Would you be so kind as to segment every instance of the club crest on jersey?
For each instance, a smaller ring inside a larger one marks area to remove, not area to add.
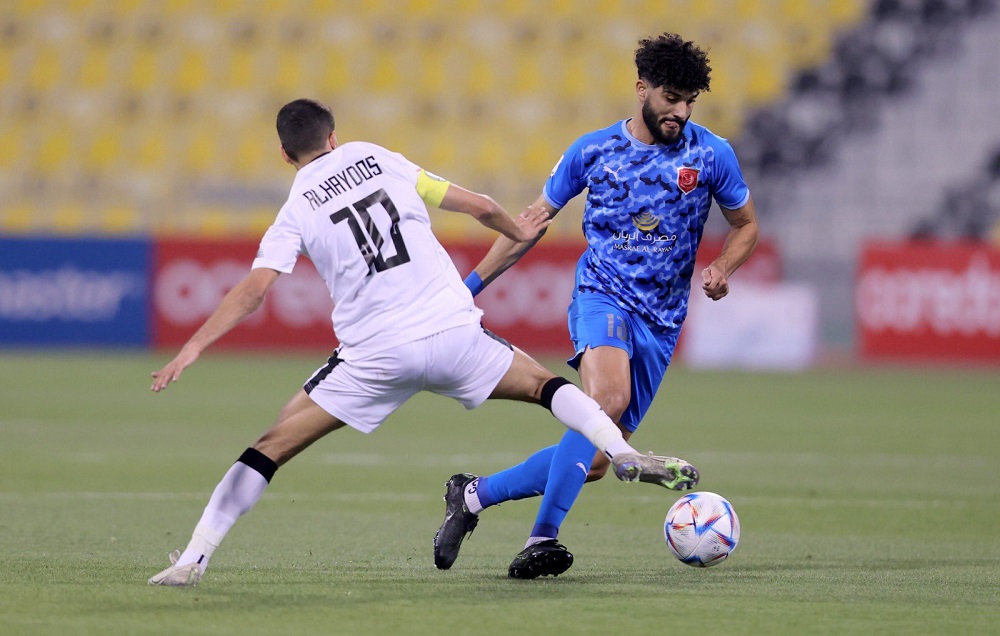
[[[646,211],[638,215],[632,217],[632,221],[635,227],[644,232],[649,232],[657,227],[661,219],[650,212]]]
[[[686,194],[691,192],[697,187],[699,174],[700,170],[692,167],[683,167],[678,170],[677,177],[677,184],[679,189]]]

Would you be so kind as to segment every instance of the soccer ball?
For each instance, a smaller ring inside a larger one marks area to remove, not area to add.
[[[695,492],[682,497],[673,504],[667,513],[664,524],[664,534],[668,548],[681,562],[694,567],[708,567],[724,561],[736,547],[740,538],[740,522],[731,504],[724,498],[717,494],[709,492]]]

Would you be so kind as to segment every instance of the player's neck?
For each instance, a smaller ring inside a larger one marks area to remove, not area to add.
[[[304,167],[315,160],[332,152],[332,150],[322,150],[305,155],[297,162],[293,163],[297,170],[301,170]]]
[[[629,133],[637,140],[648,145],[654,145],[655,141],[652,135],[641,119],[633,117],[626,123],[626,127]]]

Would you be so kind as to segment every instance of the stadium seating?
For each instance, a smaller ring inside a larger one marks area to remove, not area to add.
[[[1000,143],[998,143],[983,169],[973,174],[964,181],[953,185],[945,190],[935,211],[918,222],[913,229],[912,237],[918,239],[929,239],[993,241],[1000,245]]]
[[[513,209],[534,198],[559,154],[576,136],[632,113],[633,53],[638,37],[655,34],[650,25],[673,29],[709,47],[715,70],[713,92],[700,101],[696,119],[731,138],[741,136],[747,111],[781,98],[797,70],[816,65],[830,54],[838,32],[861,21],[869,7],[865,0],[724,0],[694,3],[677,0],[568,0],[481,2],[419,0],[330,3],[317,0],[241,2],[234,0],[7,0],[0,9],[0,189],[0,233],[259,233],[285,194],[292,173],[278,160],[272,117],[282,102],[309,95],[334,104],[340,140],[367,139],[386,145],[469,187],[485,190]],[[576,235],[575,223],[564,223],[553,231]],[[457,224],[454,233],[477,234],[474,226]]]

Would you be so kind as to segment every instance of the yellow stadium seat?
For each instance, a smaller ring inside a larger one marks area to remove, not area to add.
[[[185,175],[206,178],[221,173],[224,168],[223,160],[229,161],[228,150],[223,147],[228,140],[222,136],[222,131],[213,122],[206,120],[191,121],[185,128],[187,133],[182,143],[171,151],[172,158],[178,167]]]
[[[65,62],[61,51],[50,47],[41,47],[33,51],[28,62],[28,68],[25,74],[27,88],[41,90],[49,90],[63,81],[63,66]]]
[[[869,1],[863,0],[823,0],[824,9],[817,13],[826,17],[831,25],[840,28],[846,25],[854,23],[863,18],[868,8]]]
[[[14,70],[15,62],[19,49],[12,46],[4,45],[6,44],[0,41],[0,86],[8,86],[14,79]]]
[[[23,144],[23,140],[28,131],[28,127],[14,122],[0,126],[0,169],[9,170],[22,160]]]
[[[34,166],[40,168],[43,172],[52,173],[66,167],[73,151],[75,138],[70,132],[64,129],[54,129],[45,131],[44,136],[35,156]]]
[[[101,88],[107,86],[115,70],[111,68],[112,52],[107,48],[90,46],[76,54],[83,57],[78,76],[74,78],[76,83],[83,88]]]
[[[258,232],[273,219],[274,210],[248,206],[205,211],[180,209],[168,219],[148,217],[140,202],[182,191],[195,179],[209,187],[235,188],[249,181],[286,189],[291,173],[281,172],[272,123],[276,107],[297,96],[315,97],[333,105],[342,142],[360,138],[380,143],[462,184],[489,187],[489,193],[511,206],[529,190],[533,199],[559,154],[578,135],[633,113],[635,73],[632,56],[638,39],[671,29],[711,49],[714,90],[700,100],[695,119],[730,138],[739,134],[745,108],[778,98],[794,70],[823,62],[837,31],[862,18],[871,0],[624,0],[369,0],[348,5],[317,0],[7,0],[0,12],[25,26],[18,35],[0,39],[0,82],[8,96],[0,120],[0,168],[51,182],[59,214],[26,217],[16,201],[6,202],[0,214],[0,227],[113,232]],[[101,205],[75,208],[58,203],[80,174],[140,183]],[[479,235],[460,219],[451,219],[461,236]]]
[[[183,49],[178,52],[173,71],[170,77],[170,87],[174,90],[186,94],[197,93],[208,86],[210,75],[207,58],[211,52],[195,49]]]
[[[164,164],[169,155],[168,141],[176,132],[163,123],[157,126],[147,126],[133,132],[131,139],[132,146],[129,161],[139,168],[154,170]]]
[[[194,228],[198,234],[209,237],[226,237],[232,234],[232,224],[230,220],[230,216],[225,209],[207,209],[200,211],[197,217],[197,226]]]
[[[48,228],[40,224],[38,215],[35,205],[22,202],[6,202],[0,209],[0,234],[8,235],[17,234],[24,234],[32,232],[46,232]]]
[[[276,153],[273,152],[274,144],[265,145],[256,135],[248,135],[235,140],[235,152],[225,157],[225,161],[232,164],[233,173],[245,180],[249,181],[256,177],[273,173],[273,168],[278,166]],[[269,160],[273,158],[274,164]]]
[[[255,63],[257,58],[255,48],[243,46],[236,46],[227,50],[224,56],[224,60],[220,63],[221,69],[217,78],[213,83],[213,87],[227,90],[243,90],[252,88],[259,77]]]
[[[154,49],[138,48],[130,52],[131,56],[127,65],[127,71],[123,73],[124,79],[123,86],[138,93],[145,93],[151,91],[161,80],[159,75],[160,59],[160,53]]]
[[[66,235],[78,234],[87,229],[87,221],[89,217],[81,205],[74,203],[64,203],[56,206],[51,215],[52,230],[57,234]]]
[[[534,94],[542,91],[551,79],[564,78],[574,70],[566,67],[567,60],[562,59],[557,53],[534,46],[517,49],[512,63],[511,76],[511,90],[514,95]]]
[[[274,221],[280,206],[282,202],[276,201],[273,207],[269,206],[256,207],[247,213],[241,213],[240,216],[246,219],[246,225],[245,230],[248,235],[255,237],[262,236],[267,229]]]
[[[83,167],[89,171],[96,172],[110,173],[122,158],[123,154],[123,143],[124,131],[122,126],[112,122],[105,122],[104,125],[90,131],[89,140],[82,154]]]
[[[766,102],[776,97],[784,88],[788,78],[781,68],[759,64],[751,64],[749,71],[749,82],[745,88],[745,93],[748,103],[759,104]]]
[[[103,233],[115,235],[136,234],[140,233],[144,228],[143,220],[136,209],[132,207],[125,207],[118,205],[101,209],[99,216],[99,227]]]

